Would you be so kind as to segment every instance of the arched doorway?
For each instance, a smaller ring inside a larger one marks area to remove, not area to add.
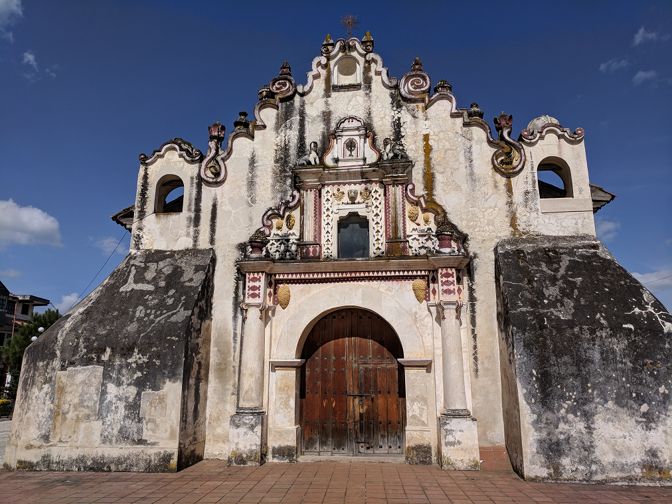
[[[403,357],[403,349],[395,332],[387,322],[375,313],[361,309],[349,308],[329,313],[316,322],[303,347],[302,358],[306,360],[301,369],[300,405],[301,409],[302,453],[316,455],[357,455],[362,454],[383,455],[404,453],[404,437],[406,409],[404,373],[398,359]]]

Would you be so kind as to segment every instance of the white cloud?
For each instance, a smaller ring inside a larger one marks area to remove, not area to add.
[[[642,26],[639,31],[635,34],[633,42],[633,46],[637,46],[649,40],[653,41],[659,38],[659,32],[647,32],[643,26]]]
[[[98,248],[102,250],[105,255],[111,255],[117,246],[116,253],[122,255],[126,255],[128,252],[128,247],[124,245],[119,243],[121,241],[114,237],[108,236],[110,237],[105,237],[98,240],[94,241],[93,245]],[[117,247],[118,243],[120,245]]]
[[[7,30],[14,25],[23,14],[22,9],[21,0],[0,0],[0,38],[4,38],[13,43],[13,32]]]
[[[635,86],[637,86],[648,80],[656,80],[658,73],[654,70],[649,71],[640,71],[633,77],[632,81]]]
[[[672,270],[662,270],[652,273],[642,274],[634,272],[631,274],[649,289],[653,293],[664,291],[672,288]]]
[[[0,250],[4,249],[11,244],[31,245],[38,244],[45,244],[62,247],[58,220],[37,208],[31,206],[21,207],[10,198],[8,201],[0,200]]]
[[[61,295],[61,302],[53,305],[58,309],[61,314],[65,314],[67,310],[69,310],[73,305],[78,298],[78,293],[74,292],[68,295]]]
[[[27,50],[23,55],[23,60],[22,62],[29,65],[34,68],[35,71],[38,72],[38,67],[36,61],[35,55],[31,52],[33,51]]]
[[[596,232],[597,236],[602,242],[607,243],[612,241],[617,235],[620,229],[620,223],[616,221],[609,221],[599,216],[598,215],[595,219]]]
[[[621,68],[625,68],[629,66],[629,62],[627,58],[620,61],[613,59],[607,62],[600,64],[599,70],[603,73],[612,73],[617,70]]]
[[[10,268],[4,270],[0,270],[0,279],[4,278],[9,279],[17,278],[21,276],[24,272]]]

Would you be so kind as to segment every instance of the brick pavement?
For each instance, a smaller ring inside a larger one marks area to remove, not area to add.
[[[204,461],[186,470],[173,474],[57,472],[29,472],[0,470],[0,503],[159,503],[163,504],[176,503],[365,503],[370,504],[433,503],[599,503],[672,502],[672,488],[570,484],[534,483],[522,481],[511,471],[454,472],[442,470],[435,466],[411,466],[398,464],[321,462],[289,464],[268,464],[261,467],[228,467],[222,461]]]

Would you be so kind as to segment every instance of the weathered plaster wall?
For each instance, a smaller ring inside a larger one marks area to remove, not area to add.
[[[210,341],[211,301],[213,290],[214,253],[208,249],[182,251],[143,251],[130,254],[97,289],[41,336],[25,352],[16,406],[3,466],[9,469],[156,471],[173,471],[203,459]]]
[[[451,117],[452,100],[439,100],[428,108],[422,103],[410,103],[401,97],[398,87],[386,85],[375,65],[354,50],[352,55],[359,63],[363,82],[359,89],[332,89],[333,69],[341,56],[335,54],[326,68],[317,67],[311,91],[280,102],[277,111],[271,107],[261,109],[260,116],[266,128],[255,127],[253,139],[243,136],[234,139],[231,156],[226,160],[227,180],[214,186],[199,182],[197,165],[169,148],[140,169],[133,243],[136,248],[214,248],[218,258],[213,306],[213,337],[211,349],[210,396],[218,399],[209,403],[206,451],[207,458],[226,458],[230,452],[228,419],[236,410],[241,327],[240,301],[241,278],[236,271],[235,261],[241,257],[241,245],[261,224],[262,213],[288,199],[293,188],[292,168],[311,142],[317,141],[322,154],[338,121],[350,115],[359,116],[375,135],[375,144],[381,150],[383,138],[390,137],[404,147],[415,165],[410,176],[418,195],[422,193],[445,208],[450,219],[469,235],[468,247],[471,259],[467,274],[467,311],[463,314],[468,342],[469,365],[474,417],[478,418],[479,442],[483,446],[504,444],[501,398],[493,248],[501,238],[548,234],[594,234],[592,211],[541,212],[535,165],[550,155],[565,159],[573,172],[574,193],[582,198],[590,194],[583,141],[570,143],[551,132],[525,148],[528,160],[521,174],[508,180],[493,169],[491,159],[495,148],[488,143],[488,134],[479,126],[465,126],[461,115]],[[183,214],[152,216],[153,190],[159,178],[172,170],[185,180],[185,210]],[[300,70],[294,74],[298,83],[305,83]],[[436,402],[440,401],[440,390],[436,390]]]
[[[669,484],[672,465],[672,402],[669,395],[672,388],[672,316],[654,296],[618,264],[598,240],[588,236],[570,237],[506,239],[496,249],[498,312],[502,348],[504,413],[507,447],[515,470],[524,477],[555,480],[654,481]]]

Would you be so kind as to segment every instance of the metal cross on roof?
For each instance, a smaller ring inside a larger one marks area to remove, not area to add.
[[[357,25],[360,23],[357,20],[357,16],[348,14],[346,16],[341,18],[340,24],[342,28],[345,28],[346,32],[346,37],[348,38],[351,36],[354,29],[358,29]]]

